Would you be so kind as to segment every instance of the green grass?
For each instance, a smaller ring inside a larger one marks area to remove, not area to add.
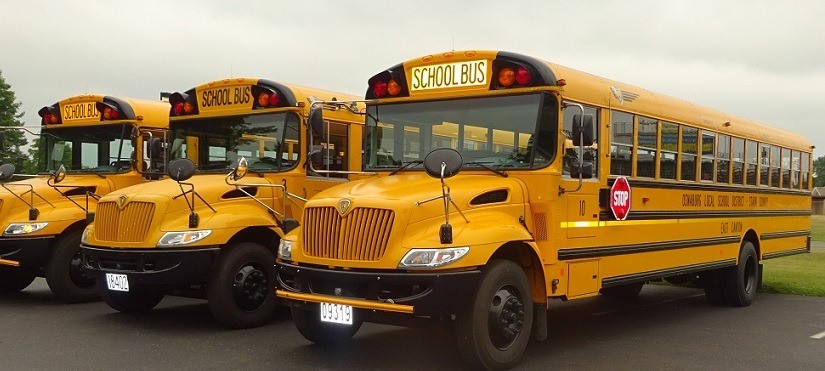
[[[825,215],[813,215],[811,222],[812,223],[811,230],[811,234],[812,240],[817,241],[821,241],[825,242]]]
[[[801,254],[780,258],[765,260],[763,274],[763,291],[768,292],[812,296],[825,296],[825,248],[813,248],[811,253]],[[825,237],[825,217],[819,217],[820,238]],[[818,228],[814,222],[814,228]]]

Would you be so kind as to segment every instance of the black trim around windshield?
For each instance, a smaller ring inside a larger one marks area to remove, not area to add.
[[[401,101],[395,100],[383,103],[367,103],[366,113],[371,106],[394,105],[460,100],[469,99],[532,95],[537,94],[541,96],[540,104],[536,113],[536,122],[533,128],[533,134],[535,137],[542,121],[543,117],[542,113],[544,110],[549,98],[556,100],[556,108],[554,113],[556,118],[555,122],[552,121],[552,116],[548,119],[551,121],[548,127],[553,137],[551,142],[553,146],[552,150],[548,153],[550,155],[547,162],[544,166],[534,167],[533,163],[535,159],[536,150],[538,146],[534,145],[530,154],[530,166],[519,168],[496,168],[503,171],[531,171],[544,169],[550,166],[555,162],[558,150],[557,135],[560,113],[559,100],[558,96],[546,91],[530,91],[507,95],[453,97],[429,100],[417,100]],[[377,172],[391,172],[397,169],[394,167],[368,168],[368,153],[365,149],[362,154],[362,171]],[[369,113],[365,119],[364,129],[362,135],[362,142],[366,148],[368,134],[370,126],[365,124],[369,121]],[[478,170],[484,171],[483,167],[471,165],[463,165],[473,171]],[[423,167],[410,166],[404,171],[423,171]]]
[[[46,135],[57,141],[68,141],[73,144],[76,141],[70,141],[61,137],[51,130],[58,131],[76,129],[80,130],[94,128],[105,128],[119,125],[123,126],[119,140],[129,140],[134,151],[138,151],[136,139],[131,136],[139,126],[132,122],[122,122],[120,123],[114,123],[78,126],[65,126],[61,127],[57,126],[46,128]],[[66,169],[66,175],[88,175],[103,176],[124,174],[135,171],[135,163],[132,161],[132,166],[120,171],[108,172],[110,171],[93,171],[89,169]],[[43,163],[40,167],[47,169],[38,171],[36,175],[50,175],[58,169],[48,170],[49,153],[48,140],[42,132],[40,138],[42,147],[37,155]],[[132,160],[131,156],[121,157],[123,151],[121,142],[119,149],[118,161],[128,160]],[[137,157],[143,157],[143,150],[139,149],[140,154]]]

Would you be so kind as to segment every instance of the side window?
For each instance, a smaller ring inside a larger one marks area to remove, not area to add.
[[[772,145],[771,150],[771,155],[770,164],[771,170],[770,181],[772,187],[780,187],[780,148]]]
[[[714,155],[716,135],[714,132],[706,131],[702,131],[701,138],[702,148],[701,152],[702,154],[700,179],[703,181],[714,181],[714,174],[715,176],[714,167],[715,159]]]
[[[733,184],[742,185],[744,181],[745,153],[745,139],[733,137],[732,140],[732,172]]]
[[[634,132],[634,116],[628,113],[617,111],[611,111],[611,140],[610,155],[611,161],[610,170],[610,174],[615,175],[632,176],[632,171],[633,138]]]
[[[759,164],[759,185],[769,186],[770,174],[770,146],[766,144],[760,144],[759,149],[759,157],[760,155]]]
[[[810,154],[803,152],[801,156],[801,173],[802,177],[801,186],[802,189],[809,189],[810,179]]]
[[[674,123],[662,122],[661,131],[660,179],[677,179],[677,168],[679,133],[679,125]]]
[[[696,174],[698,154],[698,141],[699,133],[698,129],[682,126],[681,141],[682,146],[681,153],[681,169],[680,180],[696,181]]]
[[[723,134],[718,134],[717,153],[717,177],[716,181],[719,183],[730,183],[730,162],[731,152],[730,154],[731,137]]]
[[[796,189],[800,189],[800,183],[799,178],[801,167],[800,151],[792,151],[791,175],[792,188]]]
[[[567,138],[564,140],[563,177],[570,177],[570,164],[579,161],[579,154],[578,147],[573,146],[572,135],[573,116],[580,113],[579,107],[569,106],[563,109],[563,130]],[[593,133],[594,143],[591,147],[585,147],[582,157],[584,162],[589,162],[593,163],[593,170],[594,178],[598,178],[599,160],[598,151],[600,120],[599,109],[594,107],[584,106],[584,115],[593,115],[594,121]]]
[[[81,142],[81,169],[90,169],[95,168],[99,166],[99,144],[97,143]]]
[[[791,188],[791,151],[785,148],[781,148],[781,158],[782,180],[782,188]]]
[[[658,137],[658,120],[640,116],[638,119],[638,141],[637,162],[637,177],[644,177],[655,178],[656,172]]]
[[[756,186],[757,182],[758,154],[757,149],[758,143],[754,141],[748,140],[746,143],[746,185]]]

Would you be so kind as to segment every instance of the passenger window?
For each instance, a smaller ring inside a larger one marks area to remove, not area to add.
[[[634,116],[625,112],[615,111],[611,111],[611,151],[610,155],[611,161],[611,165],[610,174],[615,175],[632,176],[632,171],[633,136],[634,134]]]
[[[745,154],[745,140],[740,138],[735,138],[735,136],[732,140],[732,172],[733,184],[740,185],[744,184],[744,176]]]
[[[715,160],[714,153],[716,136],[715,133],[708,131],[703,131],[701,136],[702,144],[701,177],[701,181],[714,181],[714,174],[715,176],[714,168]]]
[[[731,145],[731,137],[723,134],[718,134],[717,155],[717,177],[716,181],[719,183],[730,183],[730,161],[731,155],[730,151]]]
[[[772,145],[771,150],[771,158],[770,162],[771,170],[771,187],[780,187],[780,177],[781,173],[780,164],[780,148]]]
[[[800,158],[800,151],[792,151],[792,159],[791,176],[792,188],[799,189],[800,187],[799,175],[801,167]]]
[[[658,120],[645,117],[638,117],[638,141],[637,162],[637,177],[644,177],[655,178],[656,174],[656,164],[658,140]]]
[[[785,148],[781,148],[781,158],[782,180],[782,188],[791,188],[791,151]]]
[[[760,160],[759,183],[760,185],[769,186],[770,174],[770,146],[766,144],[760,144],[759,148]]]
[[[802,153],[801,158],[801,174],[802,178],[801,183],[801,189],[809,189],[810,181],[810,153]]]
[[[758,154],[757,149],[758,143],[754,141],[748,140],[746,146],[746,184],[748,185],[755,186],[757,183],[758,159]]]
[[[682,143],[681,156],[681,169],[680,180],[696,181],[696,176],[698,149],[698,139],[699,133],[698,129],[682,126],[681,145]]]
[[[570,177],[570,164],[579,161],[578,155],[579,155],[578,147],[573,146],[572,133],[573,116],[581,113],[578,107],[573,106],[569,106],[563,109],[563,130],[566,137],[564,141],[563,174],[564,177]],[[599,160],[598,151],[600,119],[599,114],[599,109],[594,107],[584,106],[584,115],[593,115],[593,132],[594,144],[589,147],[585,147],[582,158],[584,162],[591,162],[593,165],[593,178],[598,178]]]
[[[677,179],[676,175],[678,159],[679,125],[677,124],[662,122],[661,131],[661,145],[660,172],[660,177],[663,179]]]

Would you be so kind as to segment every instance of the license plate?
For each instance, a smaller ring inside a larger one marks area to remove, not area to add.
[[[127,275],[123,274],[116,274],[106,273],[107,286],[109,290],[116,291],[129,292],[129,286],[128,279]]]
[[[320,319],[322,322],[326,322],[350,325],[353,324],[353,307],[351,306],[321,302],[320,305]]]

